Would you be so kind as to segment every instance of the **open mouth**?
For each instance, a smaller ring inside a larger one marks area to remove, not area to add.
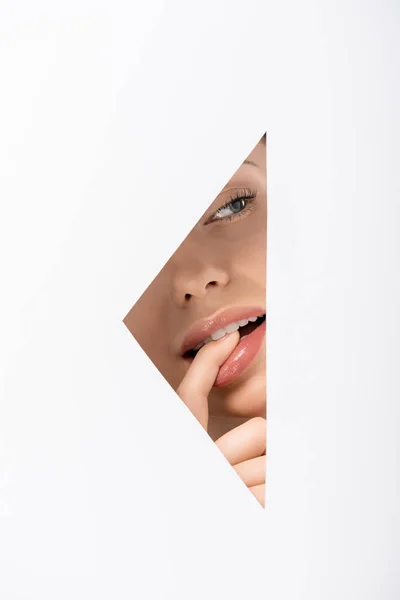
[[[266,313],[260,316],[256,316],[230,323],[230,324],[216,331],[202,341],[196,346],[183,354],[183,359],[191,360],[195,357],[200,349],[205,345],[211,341],[214,341],[220,339],[228,334],[238,330],[240,335],[240,339],[244,338],[260,326],[266,320]]]

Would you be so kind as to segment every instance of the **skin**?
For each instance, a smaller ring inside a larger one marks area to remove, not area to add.
[[[190,326],[222,309],[235,306],[266,306],[266,147],[265,139],[260,141],[125,318],[124,323],[169,383],[207,431],[238,475],[263,506],[265,498],[266,401],[265,338],[258,354],[249,366],[229,384],[221,387],[213,387],[218,371],[239,341],[239,332],[234,332],[217,341],[206,344],[190,364],[180,355],[181,344]],[[244,198],[247,189],[247,195],[256,194],[254,199]],[[244,209],[237,211],[241,201]],[[215,213],[225,205],[223,212]]]

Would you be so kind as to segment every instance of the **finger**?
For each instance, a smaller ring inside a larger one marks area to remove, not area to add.
[[[267,456],[263,455],[240,463],[234,466],[236,472],[245,484],[249,487],[260,485],[265,483],[266,469],[266,457]]]
[[[232,466],[240,463],[264,454],[266,449],[266,420],[261,417],[254,417],[237,427],[229,431],[220,438],[216,440],[216,444]]]
[[[208,396],[213,386],[221,366],[226,360],[237,344],[240,338],[238,331],[228,334],[219,340],[208,343],[200,349],[190,366],[186,374],[178,388],[177,393],[204,428],[207,429],[208,423]]]
[[[265,484],[261,484],[263,485],[257,485],[249,488],[249,489],[253,494],[262,506],[265,507]]]

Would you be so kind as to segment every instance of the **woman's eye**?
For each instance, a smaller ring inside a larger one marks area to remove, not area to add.
[[[216,210],[208,219],[205,224],[209,224],[213,222],[221,221],[228,222],[244,216],[254,208],[254,202],[257,196],[257,191],[246,188],[237,192],[231,200]]]
[[[223,218],[240,212],[246,208],[247,204],[247,198],[236,199],[232,201],[223,207],[222,207],[216,211],[215,216],[217,218]]]

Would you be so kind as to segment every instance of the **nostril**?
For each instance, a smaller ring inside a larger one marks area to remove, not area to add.
[[[200,286],[199,286],[197,290],[192,290],[196,293],[185,293],[184,298],[185,302],[189,301],[192,297],[196,296],[201,297],[206,293],[210,286],[211,287],[215,287],[219,285],[219,282],[216,280],[212,280],[207,283]]]

